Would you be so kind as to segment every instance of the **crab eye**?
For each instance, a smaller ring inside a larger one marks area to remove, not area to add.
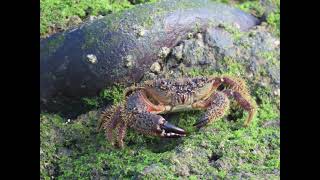
[[[217,90],[221,91],[225,89],[226,87],[222,84],[217,88]]]

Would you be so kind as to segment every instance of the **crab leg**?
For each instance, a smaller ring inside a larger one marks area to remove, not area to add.
[[[221,92],[216,92],[209,98],[205,101],[198,102],[193,105],[194,107],[198,108],[203,109],[207,108],[207,110],[203,116],[202,116],[198,122],[193,125],[197,127],[198,128],[202,127],[205,125],[223,116],[228,109],[229,107],[229,101],[228,96]]]
[[[163,137],[181,137],[185,136],[186,132],[182,129],[175,126],[166,121],[163,117],[157,114],[165,111],[165,106],[161,105],[156,105],[149,101],[144,92],[138,91],[129,96],[127,100],[126,109],[126,114],[130,117],[124,117],[129,126],[139,132],[144,134]]]
[[[256,112],[256,105],[253,100],[252,101],[249,92],[245,83],[242,79],[235,77],[230,77],[226,76],[222,78],[221,78],[226,86],[229,88],[222,91],[229,97],[231,97],[235,99],[239,104],[242,108],[249,112],[249,115],[247,119],[244,123],[244,126],[247,127],[252,120]]]
[[[251,99],[247,97],[246,94],[242,94],[239,92],[228,89],[227,89],[223,91],[226,95],[233,98],[238,102],[241,107],[249,113],[249,115],[245,122],[244,121],[244,126],[247,127],[252,120],[256,112],[256,106],[254,102],[250,100]]]
[[[123,140],[126,133],[127,125],[125,123],[121,123],[119,126],[117,134],[117,137],[118,147],[121,148],[125,145],[124,144]]]
[[[121,106],[114,106],[112,107],[102,115],[101,123],[102,121],[103,125],[103,128],[105,131],[106,136],[111,143],[113,144],[113,131],[120,121],[121,117]]]
[[[137,131],[141,133],[154,136],[165,137],[182,137],[186,135],[186,132],[182,129],[171,124],[165,120],[162,116],[155,114],[154,114],[147,112],[143,112],[135,115],[135,121],[132,122],[131,127]]]

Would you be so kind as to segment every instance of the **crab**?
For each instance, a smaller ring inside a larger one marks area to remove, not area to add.
[[[124,146],[124,138],[128,127],[143,134],[168,138],[184,137],[188,134],[185,130],[170,123],[160,115],[172,112],[178,112],[192,110],[207,110],[193,126],[200,128],[224,116],[229,108],[231,98],[246,111],[248,112],[248,116],[243,125],[247,127],[254,117],[256,110],[256,104],[251,97],[244,80],[238,77],[222,76],[208,76],[206,77],[185,78],[175,79],[162,79],[150,80],[133,86],[126,89],[124,102],[106,109],[101,115],[100,122],[98,128],[100,130],[104,130],[107,139],[115,146],[121,148]]]

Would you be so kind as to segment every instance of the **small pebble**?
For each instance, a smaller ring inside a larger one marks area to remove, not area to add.
[[[132,55],[129,55],[125,57],[124,62],[126,67],[128,67],[128,68],[133,66],[133,59]]]
[[[96,56],[92,54],[88,54],[87,57],[88,62],[93,63],[91,64],[96,64],[97,62],[97,57]]]
[[[240,25],[238,23],[234,23],[234,26],[238,29],[240,29]]]
[[[166,47],[162,47],[158,55],[160,58],[164,58],[170,53],[170,49]]]
[[[181,60],[183,55],[182,51],[183,53],[183,44],[180,45],[174,48],[172,53],[176,58],[177,60]]]
[[[78,16],[71,16],[68,21],[67,24],[69,26],[75,26],[81,23],[82,23],[82,21],[80,17]]]
[[[157,62],[156,62],[152,64],[150,68],[150,71],[155,73],[159,73],[161,70],[161,65]]]
[[[145,30],[143,29],[139,29],[138,33],[138,37],[139,35],[140,37],[144,36],[145,32]]]
[[[197,39],[202,39],[203,37],[204,36],[200,33],[197,33],[196,36]]]
[[[93,21],[94,20],[98,18],[95,16],[91,16],[93,15],[89,16],[89,21]]]
[[[64,123],[66,124],[70,123],[71,120],[69,119],[66,120],[68,121]]]
[[[187,36],[188,39],[190,39],[194,36],[193,35],[192,33],[188,33]]]
[[[247,77],[250,78],[254,77],[253,76],[253,73],[249,72],[251,73],[248,73]]]
[[[280,96],[280,89],[279,88],[277,89],[273,92],[275,96]]]

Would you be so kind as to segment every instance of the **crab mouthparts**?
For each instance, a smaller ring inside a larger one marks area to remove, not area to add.
[[[166,134],[166,137],[179,137],[186,136],[186,134],[185,130],[181,129],[182,128],[177,127],[174,125],[168,122],[166,122],[162,125],[162,129],[164,129]]]

